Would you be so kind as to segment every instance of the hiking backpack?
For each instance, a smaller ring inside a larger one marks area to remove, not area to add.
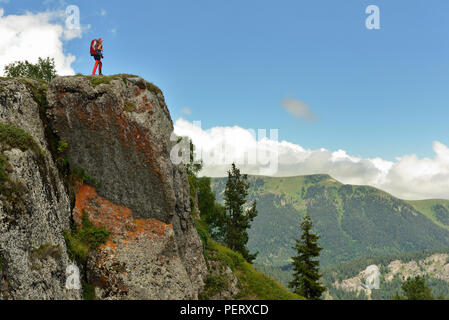
[[[90,54],[93,55],[97,52],[97,39],[93,39],[95,40],[92,40],[90,48]]]

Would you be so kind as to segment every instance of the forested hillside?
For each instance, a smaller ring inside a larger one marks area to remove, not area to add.
[[[449,230],[449,200],[437,200],[433,199],[433,200],[407,201],[419,211],[424,214],[439,226]]]
[[[259,214],[253,222],[248,245],[251,251],[260,251],[256,263],[270,267],[283,267],[289,265],[289,260],[293,253],[294,238],[299,236],[298,231],[300,217],[306,213],[312,217],[316,231],[321,237],[320,242],[324,249],[321,255],[321,265],[325,267],[363,257],[371,257],[438,249],[449,247],[449,231],[445,224],[448,215],[449,201],[409,202],[398,199],[385,192],[372,187],[344,185],[327,175],[313,175],[287,178],[249,177],[250,184],[249,199],[257,199],[257,207]],[[226,179],[212,179],[212,186],[217,195],[217,200],[221,202]]]
[[[418,275],[424,276],[427,284],[430,288],[434,297],[449,299],[449,249],[441,249],[443,250],[427,251],[357,259],[322,269],[324,285],[329,289],[325,296],[327,299],[344,300],[364,300],[368,299],[379,300],[390,300],[401,291],[401,286],[408,277],[414,277]],[[285,285],[291,280],[292,270],[292,266],[274,267],[263,265],[255,266],[264,273],[276,279]],[[375,290],[368,291],[363,285],[364,279],[361,272],[371,265],[375,265],[379,267],[380,271],[380,288]]]

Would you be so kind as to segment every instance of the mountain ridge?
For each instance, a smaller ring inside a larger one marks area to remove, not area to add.
[[[323,265],[335,264],[364,256],[390,254],[411,251],[442,248],[449,245],[449,236],[448,229],[442,227],[427,215],[418,210],[415,203],[397,198],[380,189],[368,186],[345,185],[326,174],[318,175],[279,177],[249,176],[250,188],[248,198],[252,200],[258,200],[259,215],[254,222],[250,232],[249,246],[251,250],[261,252],[256,263],[277,266],[287,265],[293,253],[294,238],[299,236],[297,232],[301,215],[310,214],[321,237],[322,244],[324,248],[321,260]],[[223,192],[225,185],[225,178],[212,178],[212,188],[216,193],[218,201],[223,201]],[[410,235],[416,233],[416,238]]]

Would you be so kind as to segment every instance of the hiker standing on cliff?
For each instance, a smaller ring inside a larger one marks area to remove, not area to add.
[[[95,60],[95,65],[93,70],[92,75],[95,75],[97,67],[99,67],[99,75],[102,76],[102,64],[101,60],[103,57],[102,50],[103,52],[103,40],[104,39],[100,38],[98,39],[94,39],[91,43],[90,52],[92,57],[93,56]]]

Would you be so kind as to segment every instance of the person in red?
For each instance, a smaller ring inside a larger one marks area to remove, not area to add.
[[[97,67],[99,68],[99,75],[102,76],[102,64],[101,60],[103,57],[102,50],[103,52],[103,40],[104,39],[100,38],[98,39],[94,39],[91,43],[90,52],[92,57],[93,56],[95,60],[95,65],[93,70],[92,75],[95,75]]]

